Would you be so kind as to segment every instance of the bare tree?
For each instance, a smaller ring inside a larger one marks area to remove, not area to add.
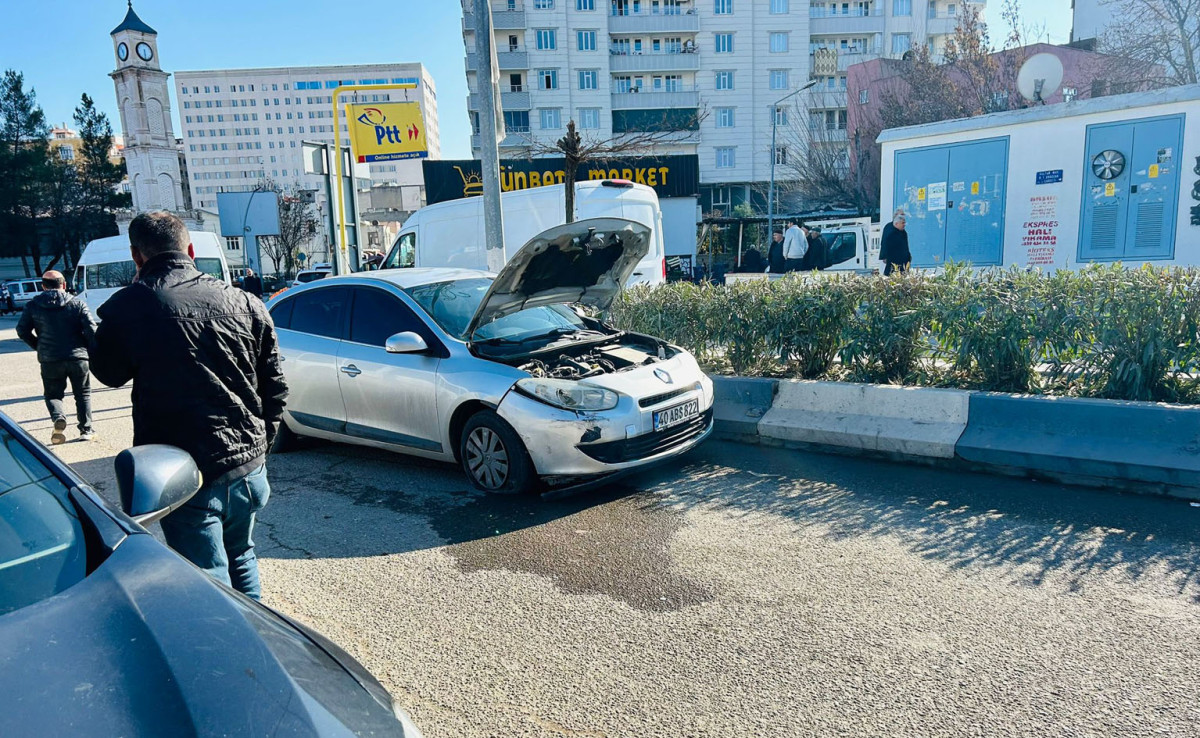
[[[586,163],[650,154],[658,147],[675,142],[681,134],[697,130],[704,116],[698,111],[684,122],[685,130],[681,131],[678,121],[671,122],[664,119],[661,123],[647,125],[648,130],[616,135],[611,138],[603,139],[579,135],[573,119],[568,121],[566,135],[551,144],[530,139],[527,149],[530,156],[562,156],[564,160],[565,222],[570,223],[575,221],[575,185],[580,167]]]
[[[295,275],[297,254],[301,247],[310,242],[315,235],[318,222],[314,205],[311,199],[295,185],[285,188],[272,180],[268,179],[260,182],[259,187],[261,191],[272,191],[278,193],[279,209],[279,235],[259,236],[259,247],[261,252],[270,258],[277,272],[282,265],[285,279]]]
[[[1102,51],[1124,60],[1132,59],[1148,65],[1141,75],[1149,72],[1155,76],[1155,86],[1170,86],[1200,83],[1200,0],[1107,0],[1104,4],[1113,11],[1113,16],[1120,19],[1120,23],[1106,29],[1101,39]]]
[[[870,193],[878,188],[869,184],[872,172],[854,159],[856,147],[847,137],[846,111],[839,109],[840,101],[831,98],[825,93],[812,93],[804,102],[778,110],[777,149],[770,154],[776,159],[776,191],[779,199],[796,201],[788,209],[848,208],[864,214],[873,213],[877,206]]]

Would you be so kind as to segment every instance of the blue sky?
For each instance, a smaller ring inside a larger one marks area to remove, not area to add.
[[[137,0],[134,5],[140,17],[159,32],[160,59],[166,71],[199,69],[402,62],[423,62],[431,72],[437,88],[443,157],[467,158],[469,148],[460,6],[457,0],[401,0],[397,2],[333,3],[310,0],[206,0],[201,4],[174,0]],[[124,0],[58,0],[48,12],[46,4],[29,0],[5,0],[4,23],[0,28],[0,68],[22,70],[52,124],[68,122],[82,92],[90,93],[119,130],[113,84],[107,75],[115,65],[108,32],[120,23],[127,9]],[[1070,29],[1070,0],[1023,0],[1027,20],[1045,25],[1053,42],[1067,41]],[[988,11],[993,40],[1000,43],[1007,34],[1000,20],[1000,0],[990,0]],[[172,101],[177,121],[179,106]]]

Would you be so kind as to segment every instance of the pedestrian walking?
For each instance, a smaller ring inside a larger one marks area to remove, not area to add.
[[[783,253],[783,246],[784,236],[782,230],[774,230],[768,252],[768,269],[770,273],[781,274],[786,271],[786,263]]]
[[[261,299],[263,295],[263,284],[261,279],[253,270],[248,268],[242,281],[241,288],[253,295]]]
[[[802,270],[804,263],[804,257],[807,252],[808,244],[796,220],[788,219],[783,242],[783,249],[785,261],[785,270],[790,272]]]
[[[880,260],[885,263],[884,275],[888,276],[895,272],[903,273],[908,271],[912,259],[906,229],[906,213],[902,210],[897,210],[894,214],[892,221],[884,226],[881,238]]]
[[[261,300],[200,272],[193,263],[191,239],[183,222],[170,213],[158,211],[138,215],[129,226],[132,259],[139,268],[134,283],[117,292],[98,311],[100,322],[91,356],[93,373],[105,384],[116,388],[132,380],[134,445],[162,443],[177,446],[191,454],[203,475],[203,488],[184,505],[161,520],[167,544],[208,574],[256,600],[260,595],[260,583],[252,535],[255,517],[269,499],[265,457],[281,421],[287,389],[281,370],[274,327]]]
[[[17,325],[18,336],[37,352],[45,402],[53,423],[52,444],[65,443],[67,423],[63,399],[69,381],[75,403],[77,425],[81,440],[90,441],[94,437],[90,404],[90,376],[88,349],[94,339],[96,325],[84,303],[67,292],[64,275],[52,269],[44,273],[42,279],[42,291],[26,305]]]

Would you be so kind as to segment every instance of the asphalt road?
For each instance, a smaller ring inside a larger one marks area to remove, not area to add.
[[[645,736],[1197,736],[1200,729],[1200,548],[1196,542],[1200,510],[1182,502],[853,459],[712,442],[676,463],[599,491],[559,502],[478,496],[455,468],[345,446],[325,445],[277,457],[269,465],[273,494],[257,532],[267,603],[318,628],[359,658],[385,682],[431,738],[486,736],[588,737]],[[111,459],[131,438],[129,395],[125,390],[103,390],[96,395],[98,442],[69,442],[55,450],[112,497]],[[0,408],[42,439],[49,437],[34,356],[15,341],[11,319],[0,319]]]

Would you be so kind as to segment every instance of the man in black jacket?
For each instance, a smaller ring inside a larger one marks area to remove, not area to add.
[[[201,273],[193,264],[190,236],[183,223],[168,212],[139,214],[130,224],[131,254],[139,270],[134,283],[115,294],[98,311],[100,322],[92,355],[92,371],[102,383],[115,387],[132,380],[134,445],[160,443],[178,446],[192,455],[204,476],[204,487],[187,503],[161,521],[167,544],[212,576],[257,600],[261,590],[251,534],[256,513],[265,505],[269,494],[265,465],[266,455],[281,420],[287,389],[281,370],[274,327],[261,300]]]
[[[263,294],[263,284],[261,278],[256,275],[252,269],[247,270],[242,282],[242,289],[261,299]]]
[[[884,275],[889,276],[894,272],[907,272],[912,260],[906,228],[906,215],[903,210],[897,210],[893,217],[893,221],[884,226],[881,238],[880,260],[885,263]]]
[[[43,291],[27,304],[17,326],[18,336],[38,353],[45,401],[53,422],[52,444],[64,443],[67,424],[63,401],[68,380],[72,389],[81,441],[93,440],[90,404],[90,376],[87,350],[94,337],[95,324],[83,302],[66,293],[64,275],[52,269],[42,276]]]

